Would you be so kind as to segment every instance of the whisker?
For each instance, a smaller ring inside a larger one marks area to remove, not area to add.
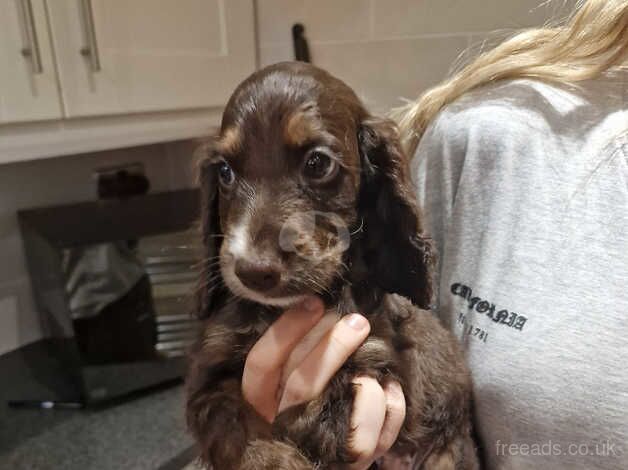
[[[219,260],[203,265],[199,265],[194,268],[197,270],[201,270],[206,269],[204,270],[209,270],[216,267],[220,265],[220,261]]]
[[[204,263],[214,261],[220,258],[218,257],[220,256],[212,256],[214,257],[201,258],[197,260],[197,263]]]
[[[222,283],[224,282],[221,277],[220,275],[215,275],[215,276],[197,284],[196,290],[197,292],[208,288],[213,289],[218,286]],[[215,281],[220,281],[217,285]]]
[[[320,293],[330,293],[329,288],[325,286],[315,279],[312,275],[308,274],[305,279],[306,280],[311,284],[307,287],[314,287],[315,292]]]
[[[204,280],[205,281],[201,283],[202,285],[207,286],[211,283],[212,283],[219,279],[222,279],[222,276],[219,274],[221,273],[217,273],[212,276],[211,276]]]
[[[230,299],[224,304],[223,308],[228,308],[233,306],[239,303],[242,299],[242,297],[232,293],[232,295]]]
[[[199,261],[204,262],[215,260],[220,258],[220,255],[214,255],[216,256],[207,257],[203,258]]]
[[[354,231],[350,233],[350,236],[352,236],[362,231],[364,224],[364,219],[362,216],[360,226]]]
[[[217,256],[216,259],[212,259],[202,260],[197,262],[192,265],[193,268],[198,269],[202,267],[212,267],[218,264],[219,264],[220,260]]]

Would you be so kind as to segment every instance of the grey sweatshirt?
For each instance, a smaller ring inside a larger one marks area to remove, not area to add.
[[[585,83],[577,91],[528,80],[506,81],[468,94],[443,110],[422,139],[411,165],[426,229],[433,238],[440,255],[437,276],[436,311],[463,344],[474,381],[476,425],[488,469],[628,469],[628,73],[622,73]]]

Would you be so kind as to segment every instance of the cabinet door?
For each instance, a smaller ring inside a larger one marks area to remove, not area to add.
[[[62,113],[46,16],[44,0],[0,0],[0,123],[52,119],[61,117]]]
[[[64,105],[68,117],[203,107],[222,106],[237,83],[255,69],[255,56],[253,0],[47,0]]]

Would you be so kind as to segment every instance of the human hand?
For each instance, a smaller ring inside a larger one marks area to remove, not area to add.
[[[339,320],[293,370],[282,384],[283,367],[300,340],[323,318],[324,308],[320,299],[311,298],[298,306],[287,310],[271,325],[250,351],[245,364],[242,381],[242,392],[245,399],[263,418],[272,423],[279,412],[292,406],[310,401],[322,393],[329,381],[349,357],[366,339],[371,328],[366,318],[358,314],[347,315]],[[396,382],[391,382],[382,387],[375,379],[368,377],[355,377],[356,392],[351,419],[352,435],[350,441],[350,451],[358,457],[356,462],[347,467],[351,470],[365,470],[393,445],[405,418],[405,400],[400,385]]]

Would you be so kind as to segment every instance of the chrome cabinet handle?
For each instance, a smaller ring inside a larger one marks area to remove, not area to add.
[[[86,39],[88,44],[80,49],[80,53],[89,60],[90,67],[93,72],[99,72],[101,69],[100,59],[94,22],[93,12],[91,0],[81,0],[81,13],[82,13]]]
[[[31,0],[21,0],[21,10],[23,18],[27,42],[21,50],[21,54],[26,58],[31,60],[32,67],[34,75],[43,73],[43,68],[41,58],[40,51],[34,19],[33,10]]]

